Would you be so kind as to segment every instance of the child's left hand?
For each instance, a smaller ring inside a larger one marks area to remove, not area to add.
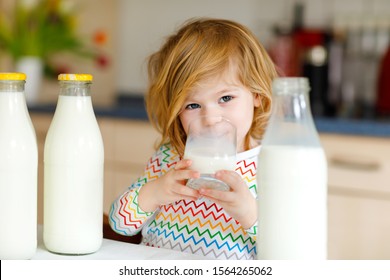
[[[233,171],[221,170],[215,173],[216,178],[226,183],[230,187],[230,191],[225,191],[203,188],[199,189],[199,194],[208,198],[223,207],[226,212],[235,219],[240,222],[241,226],[245,229],[247,229],[254,225],[257,219],[257,202],[249,190],[246,183],[242,179],[240,175]]]

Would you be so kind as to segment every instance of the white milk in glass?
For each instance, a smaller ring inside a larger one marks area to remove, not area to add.
[[[229,190],[229,186],[225,183],[215,178],[214,175],[218,170],[234,170],[236,163],[236,148],[235,143],[230,142],[222,138],[210,141],[210,139],[204,140],[200,138],[195,138],[197,139],[187,140],[185,151],[184,158],[193,160],[190,169],[200,172],[200,178],[187,180],[187,186],[196,189],[203,187],[216,189],[225,191]]]
[[[23,91],[15,92],[4,92],[4,88],[0,88],[0,93],[0,259],[29,259],[34,255],[37,247],[37,177],[38,159],[37,144],[34,130],[28,112]]]
[[[261,233],[257,240],[261,246],[259,253],[260,259],[305,259],[311,260],[327,259],[327,228],[325,222],[327,218],[327,207],[326,203],[327,187],[326,158],[321,147],[268,146],[261,149],[258,175],[259,185],[259,201],[260,205],[258,216]]]
[[[191,169],[198,171],[202,174],[213,174],[219,170],[234,170],[236,163],[236,155],[215,155],[215,151],[213,148],[203,147],[197,147],[195,148],[190,148],[186,149],[185,154],[185,158],[193,160],[192,161]],[[229,150],[229,147],[226,148]]]
[[[82,254],[93,253],[100,248],[102,240],[103,192],[103,179],[104,149],[101,134],[93,110],[90,96],[72,96],[60,95],[58,99],[57,108],[45,142],[44,161],[44,243],[49,251],[65,254]]]
[[[236,128],[226,119],[220,116],[202,116],[195,119],[189,125],[184,158],[193,160],[190,168],[198,171],[202,174],[213,174],[219,170],[234,170],[236,163]]]

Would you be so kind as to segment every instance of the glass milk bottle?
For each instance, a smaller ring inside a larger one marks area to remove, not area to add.
[[[0,73],[0,259],[30,259],[35,253],[37,246],[37,179],[38,157],[37,144],[35,132],[27,109],[24,90],[26,75],[21,73]]]
[[[44,220],[43,235],[46,248],[50,251],[62,254],[86,254],[95,252],[100,248],[102,241],[103,191],[104,148],[102,138],[94,112],[91,99],[91,90],[92,76],[87,74],[62,74],[58,76],[60,89],[56,110],[46,137],[44,152]]]
[[[262,143],[259,159],[257,178],[259,191],[258,196],[259,209],[258,214],[259,228],[257,242],[258,259],[272,259],[319,260],[327,258],[327,162],[312,117],[308,98],[309,84],[307,78],[277,78],[273,84],[273,106],[271,116]]]

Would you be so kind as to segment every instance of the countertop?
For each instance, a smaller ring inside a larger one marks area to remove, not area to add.
[[[321,133],[330,133],[365,136],[380,137],[390,137],[390,119],[349,119],[335,118],[315,117],[314,119],[317,130]],[[137,96],[135,97],[128,97],[124,99],[119,99],[116,105],[108,107],[94,106],[95,113],[97,117],[104,117],[129,119],[149,121],[145,110],[143,98]],[[29,111],[39,113],[54,113],[56,104],[41,104],[39,105],[29,106]]]
[[[38,245],[36,253],[32,258],[34,260],[131,260],[129,259],[138,260],[203,260],[207,258],[198,255],[172,250],[128,243],[107,239],[103,239],[102,245],[98,251],[92,254],[82,255],[64,255],[51,253],[45,248],[43,240],[43,226],[38,224]]]

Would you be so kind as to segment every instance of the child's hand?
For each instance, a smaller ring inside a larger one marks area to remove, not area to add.
[[[235,219],[240,222],[243,228],[247,229],[254,225],[257,219],[257,202],[249,190],[246,183],[242,179],[240,175],[233,171],[221,170],[215,173],[215,177],[230,186],[230,191],[225,191],[203,188],[199,189],[199,194],[208,198],[223,207],[226,212]]]
[[[186,180],[192,178],[197,178],[200,176],[199,172],[187,169],[191,164],[191,160],[182,160],[177,163],[173,169],[157,179],[146,184],[140,189],[138,201],[141,209],[146,212],[151,212],[156,210],[161,205],[169,204],[182,199],[196,200],[199,196],[199,191],[186,187]]]

